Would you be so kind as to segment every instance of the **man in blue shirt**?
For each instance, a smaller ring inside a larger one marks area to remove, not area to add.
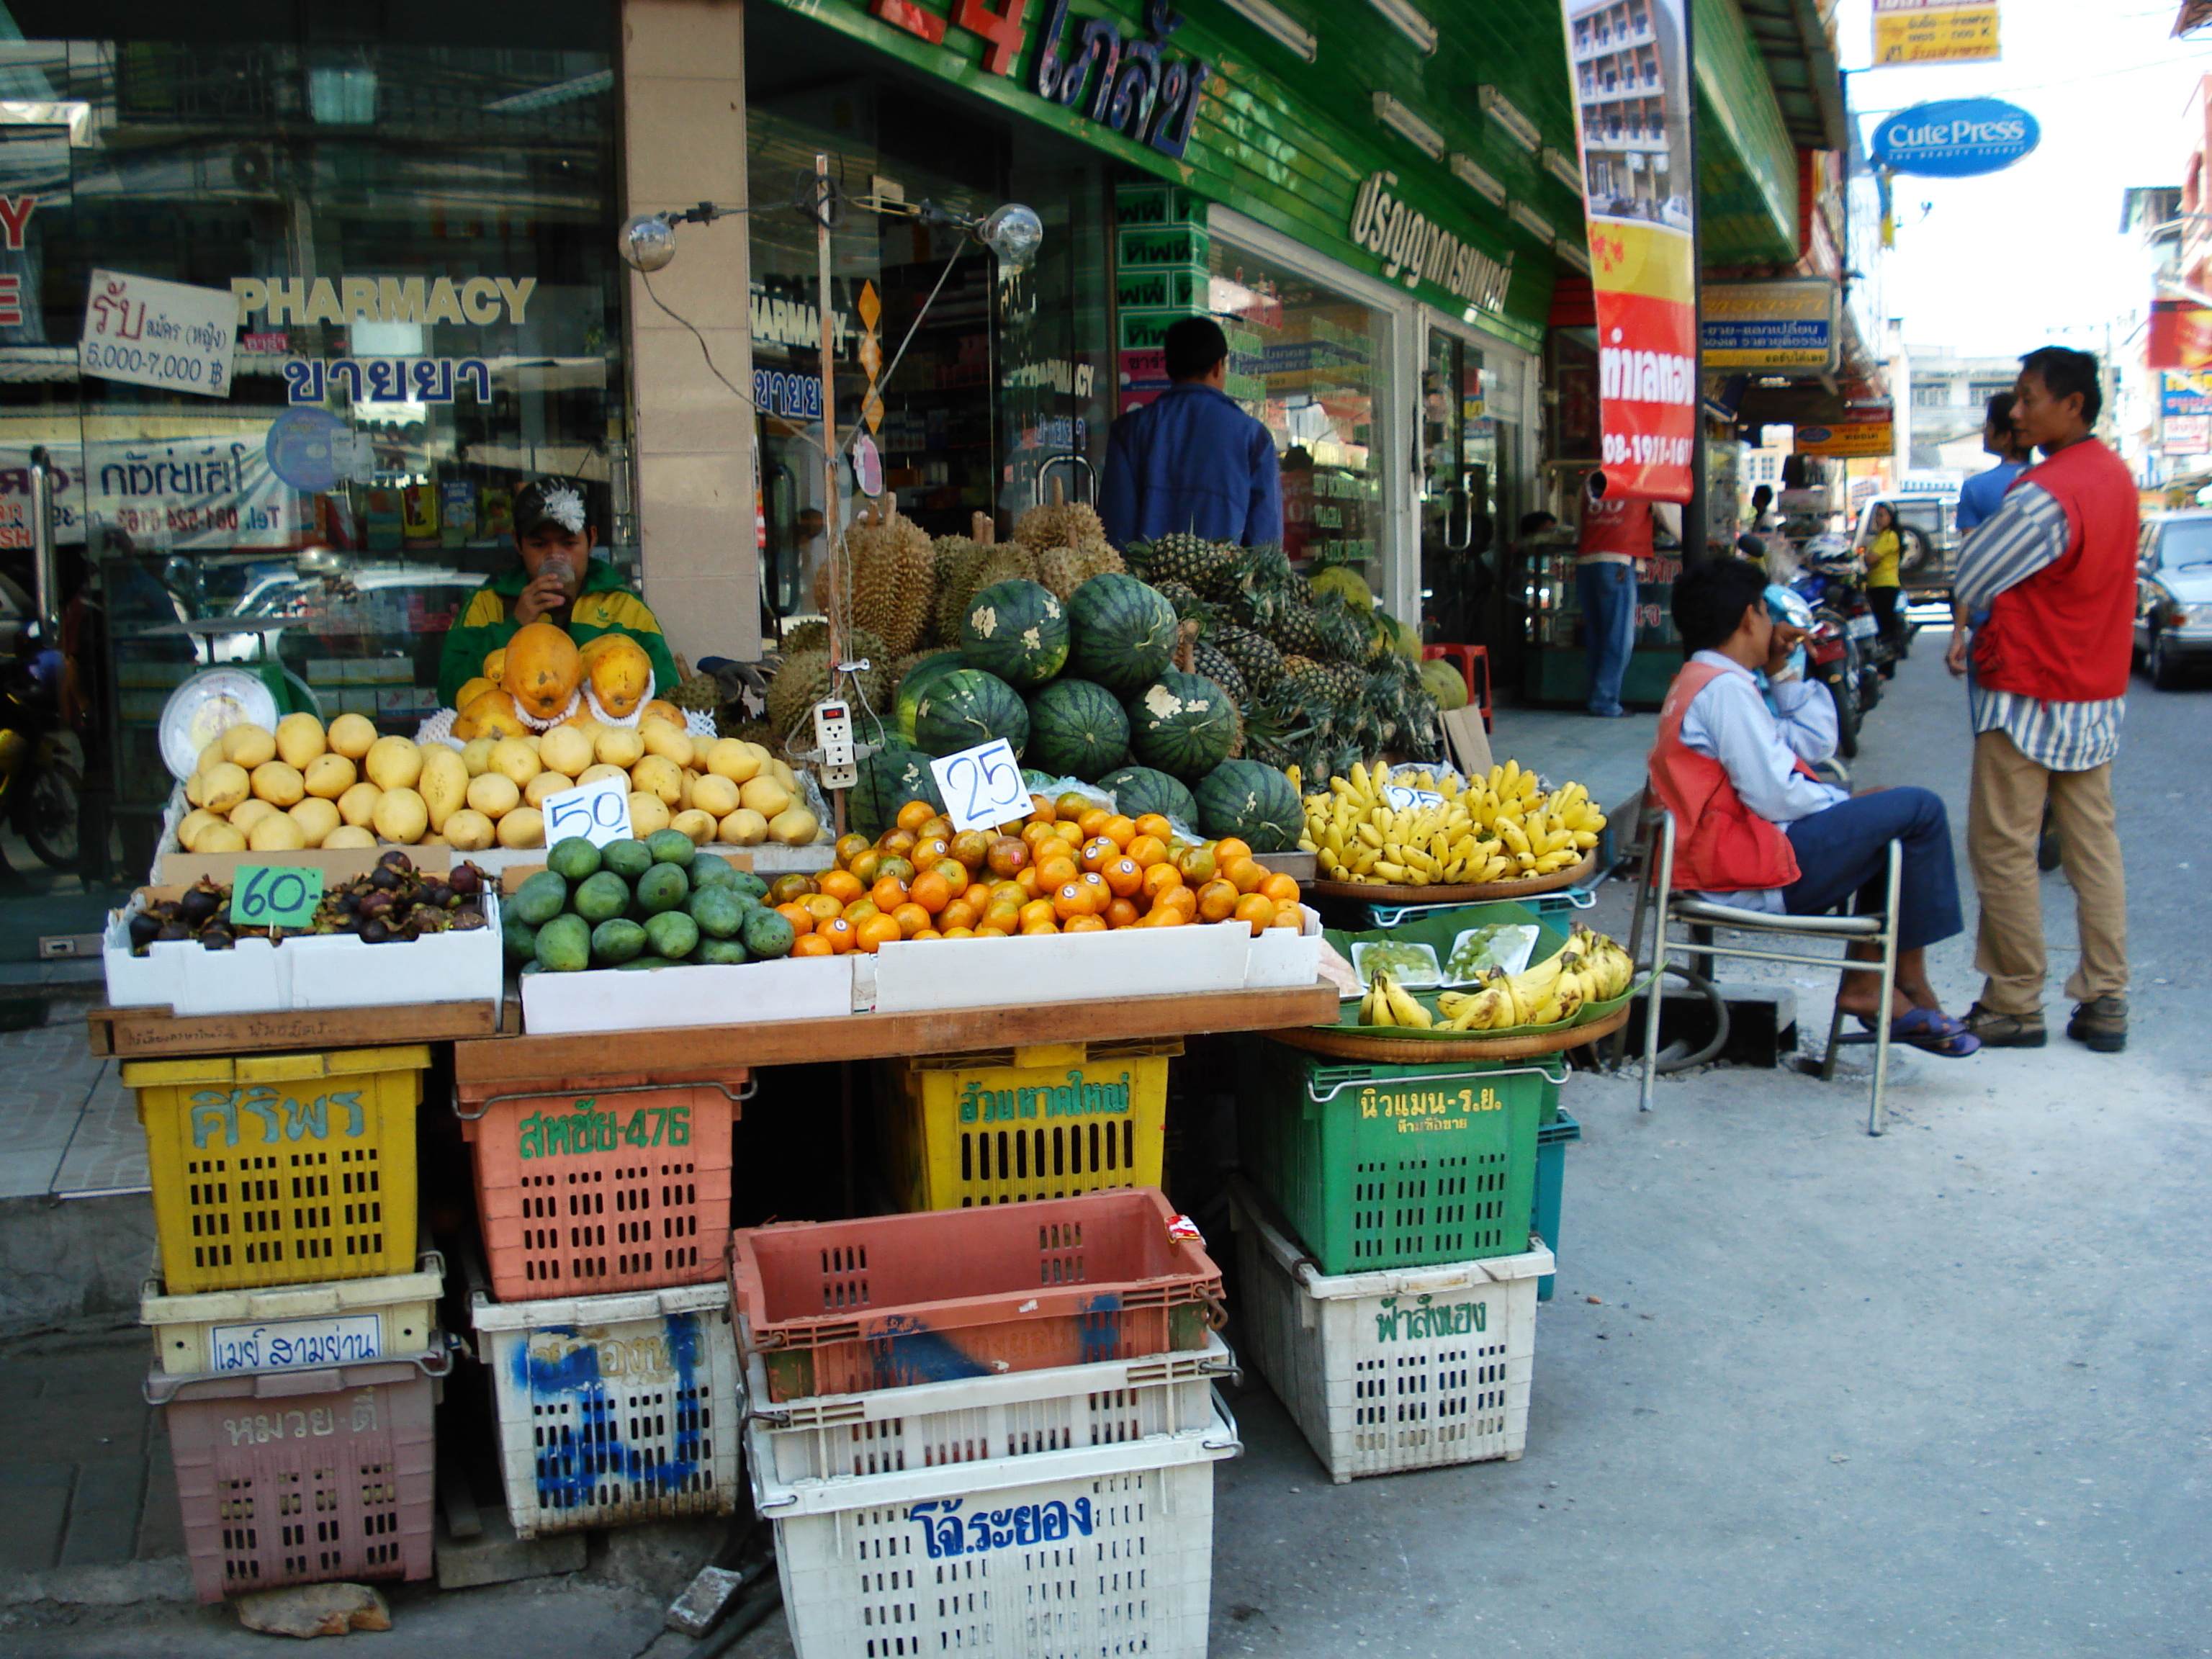
[[[1192,316],[1168,329],[1163,343],[1170,386],[1152,403],[1117,418],[1111,431],[1098,507],[1109,540],[1117,545],[1188,532],[1212,541],[1254,545],[1282,541],[1279,465],[1268,430],[1224,394],[1229,348],[1224,333],[1212,318]]]
[[[1996,513],[2015,480],[2032,463],[2031,448],[2013,423],[2014,392],[2005,392],[1991,395],[1987,402],[1984,433],[1984,452],[1997,456],[1999,464],[1963,483],[1956,512],[1956,526],[1962,538]],[[1954,610],[1954,632],[1945,660],[1954,677],[1966,674],[1969,619]]]

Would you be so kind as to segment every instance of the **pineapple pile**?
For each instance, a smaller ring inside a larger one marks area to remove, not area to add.
[[[1436,698],[1420,677],[1419,635],[1374,605],[1366,584],[1348,568],[1324,568],[1310,580],[1295,573],[1279,547],[1242,548],[1187,535],[1172,535],[1128,549],[1130,568],[1170,599],[1180,616],[1200,625],[1193,669],[1221,684],[1243,720],[1245,757],[1316,777],[1346,774],[1353,763],[1392,752],[1418,758],[1436,756],[1440,742]]]

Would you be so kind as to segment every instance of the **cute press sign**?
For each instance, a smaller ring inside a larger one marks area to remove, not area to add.
[[[1875,130],[1871,151],[1876,165],[1894,173],[1939,178],[1964,178],[2001,171],[2033,152],[2040,140],[2039,125],[2025,109],[1996,100],[1974,99],[1921,104],[1887,118]]]

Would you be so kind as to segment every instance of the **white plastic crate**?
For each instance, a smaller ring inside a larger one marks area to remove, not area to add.
[[[731,1511],[737,1497],[743,1395],[726,1283],[497,1304],[479,1291],[471,1297],[471,1321],[481,1336],[480,1354],[493,1375],[501,1466],[509,1512],[518,1535]]]
[[[1215,1334],[1206,1350],[769,1404],[766,1376],[757,1356],[747,1363],[759,1468],[778,1485],[794,1487],[961,1464],[1078,1450],[1212,1428],[1212,1382],[1235,1372],[1235,1361],[1225,1344]]]
[[[775,1522],[778,1569],[790,1632],[799,1659],[908,1659],[958,1652],[1017,1656],[1146,1654],[1158,1659],[1205,1659],[1211,1586],[1213,1463],[1241,1451],[1234,1422],[1216,1399],[1209,1428],[1083,1450],[981,1461],[795,1487],[769,1480],[765,1425],[748,1427],[756,1507]]]
[[[1321,1274],[1246,1183],[1231,1187],[1241,1277],[1237,1304],[1253,1364],[1275,1391],[1336,1483],[1371,1474],[1522,1455],[1532,1371],[1538,1279],[1554,1270],[1552,1252],[1540,1246],[1521,1255],[1441,1265],[1331,1276]]]
[[[415,1273],[307,1285],[169,1295],[157,1273],[142,1286],[141,1322],[154,1328],[158,1367],[164,1375],[195,1376],[356,1364],[418,1353],[431,1348],[435,1304],[441,1292],[444,1263],[435,1252],[423,1251]]]

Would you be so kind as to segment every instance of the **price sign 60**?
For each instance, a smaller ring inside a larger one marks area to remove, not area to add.
[[[230,908],[233,924],[302,929],[311,923],[324,890],[320,871],[291,866],[240,866],[234,884]]]

